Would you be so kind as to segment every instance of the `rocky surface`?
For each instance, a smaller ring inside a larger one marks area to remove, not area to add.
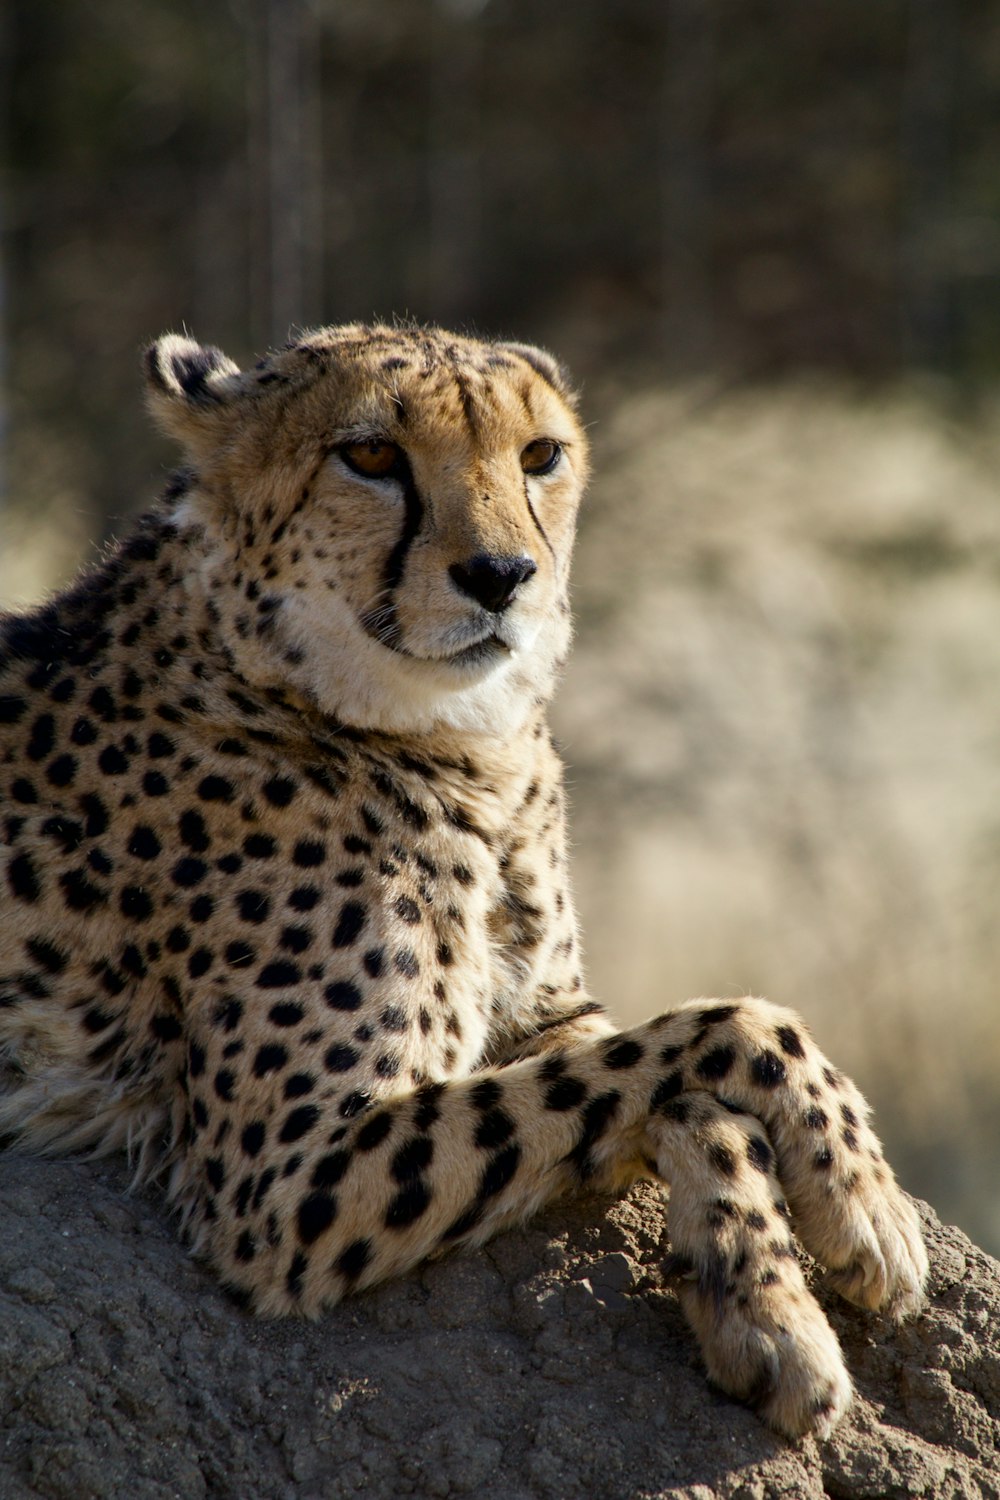
[[[930,1306],[922,1317],[899,1331],[844,1306],[815,1283],[842,1340],[859,1392],[852,1413],[829,1441],[787,1445],[766,1430],[751,1413],[709,1389],[675,1299],[660,1281],[666,1226],[658,1193],[644,1185],[620,1202],[590,1199],[555,1210],[471,1256],[446,1260],[344,1305],[315,1324],[255,1321],[228,1302],[208,1273],[186,1256],[156,1195],[130,1193],[122,1166],[28,1161],[0,1158],[0,1495],[5,1500],[81,1500],[125,1496],[135,1500],[338,1500],[342,1497],[487,1495],[496,1500],[767,1500],[1000,1497],[1000,1265],[925,1212],[933,1269]]]

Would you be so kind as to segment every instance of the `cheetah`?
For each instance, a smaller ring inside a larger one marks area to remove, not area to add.
[[[564,369],[540,348],[413,327],[349,325],[307,333],[244,372],[218,350],[169,333],[145,353],[149,405],[185,456],[159,501],[101,561],[41,608],[0,617],[0,1140],[32,1153],[129,1150],[141,1176],[160,1176],[190,1243],[245,1305],[264,1314],[318,1314],[344,1296],[455,1247],[472,1247],[573,1189],[621,1190],[642,1175],[669,1185],[670,1277],[698,1339],[709,1377],[789,1437],[827,1433],[848,1406],[852,1388],[836,1338],[802,1276],[794,1235],[850,1301],[900,1317],[919,1308],[927,1264],[914,1210],[886,1164],[858,1089],[823,1057],[798,1016],[757,999],[689,1002],[622,1031],[585,991],[569,883],[562,770],[545,717],[571,638],[568,576],[577,509],[588,473],[587,442]]]

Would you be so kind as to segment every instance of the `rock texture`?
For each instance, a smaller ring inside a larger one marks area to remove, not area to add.
[[[789,1446],[770,1434],[750,1413],[706,1387],[692,1338],[658,1271],[665,1249],[664,1213],[655,1189],[643,1185],[619,1203],[592,1199],[552,1211],[474,1255],[445,1261],[344,1305],[315,1324],[256,1322],[227,1302],[209,1275],[185,1255],[156,1196],[130,1193],[122,1166],[0,1159],[0,1496],[5,1500],[203,1500],[334,1500],[363,1493],[367,1497],[481,1495],[500,1500],[764,1500],[771,1496],[844,1500],[1000,1498],[1000,1265],[925,1212],[933,1269],[931,1305],[920,1319],[896,1331],[820,1292],[842,1341],[859,1390],[853,1413],[828,1442]]]

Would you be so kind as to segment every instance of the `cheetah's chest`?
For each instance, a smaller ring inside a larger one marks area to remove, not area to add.
[[[111,820],[109,862],[149,892],[149,937],[163,951],[156,968],[161,983],[168,968],[177,994],[203,994],[206,980],[223,1006],[229,996],[263,1023],[288,1022],[287,1038],[333,1058],[383,1080],[410,1073],[419,1078],[444,1078],[468,1071],[480,1062],[496,1029],[507,1029],[526,1002],[546,928],[543,910],[520,894],[508,859],[509,827],[498,827],[497,798],[421,764],[419,771],[352,746],[320,761],[290,754],[280,759],[219,752],[218,744],[176,757],[169,800],[135,796],[133,807]]]

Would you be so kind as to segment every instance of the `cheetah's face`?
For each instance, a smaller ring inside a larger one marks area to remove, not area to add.
[[[172,335],[160,340],[147,356],[154,406],[188,448],[197,476],[180,510],[206,537],[205,583],[239,667],[250,679],[293,688],[344,721],[390,730],[516,726],[539,696],[546,696],[569,641],[567,578],[578,504],[587,469],[586,442],[559,368],[549,356],[526,346],[479,343],[440,332],[349,327],[319,331],[244,374],[218,353]]]

